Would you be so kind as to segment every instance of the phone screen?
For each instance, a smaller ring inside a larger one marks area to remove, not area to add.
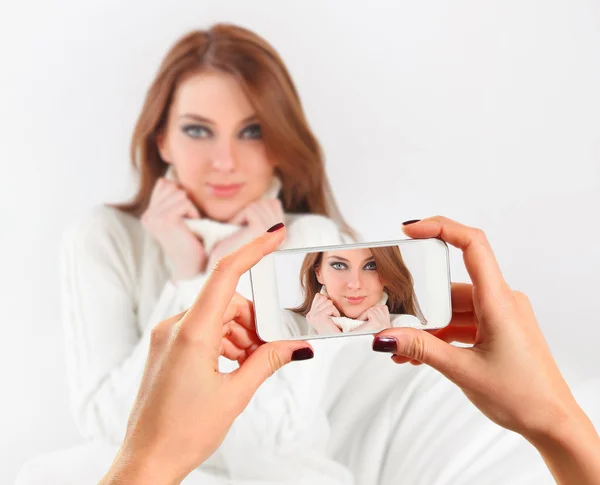
[[[255,306],[257,310],[257,329],[260,334],[268,314],[269,326],[278,325],[277,333],[283,338],[312,338],[375,333],[389,327],[410,327],[422,329],[441,328],[450,321],[450,283],[447,246],[440,240],[399,240],[395,244],[351,245],[330,247],[311,251],[293,250],[275,251],[268,267],[274,281],[271,287],[274,294],[268,303],[257,301],[255,291]]]

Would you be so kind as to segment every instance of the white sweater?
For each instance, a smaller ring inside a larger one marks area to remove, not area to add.
[[[270,484],[363,485],[406,483],[418,485],[457,483],[539,485],[554,482],[537,451],[521,437],[498,427],[482,415],[453,384],[431,368],[392,365],[388,355],[371,352],[369,335],[312,341],[316,358],[284,366],[259,389],[248,407],[235,422],[219,450],[184,482],[190,485],[216,483]],[[82,435],[97,442],[57,453],[31,463],[20,475],[19,485],[96,483],[111,463],[116,447],[124,436],[127,419],[143,373],[151,328],[164,318],[187,308],[205,279],[205,274],[177,285],[170,284],[163,253],[136,218],[108,208],[99,208],[87,219],[73,226],[65,235],[62,256],[62,274],[67,357],[73,411]],[[287,247],[315,246],[338,243],[347,240],[330,220],[316,215],[288,219]],[[244,274],[237,291],[250,298],[248,277]],[[227,468],[222,481],[209,477]],[[105,455],[92,446],[109,446]],[[223,358],[221,368],[236,366]],[[241,480],[231,482],[225,476]]]
[[[279,311],[281,321],[286,337],[299,337],[306,338],[318,335],[315,329],[308,321],[306,317],[291,310],[283,309]],[[404,327],[423,328],[420,322],[415,316],[406,314],[392,314],[390,320],[391,327]],[[366,322],[353,319],[345,317],[332,317],[332,321],[339,327],[342,332],[347,334],[353,331],[353,329]],[[372,334],[377,332],[369,331],[367,332],[352,332],[356,335]]]
[[[136,396],[148,353],[150,330],[160,321],[190,307],[206,278],[206,273],[175,285],[169,281],[168,263],[161,248],[135,217],[109,207],[99,207],[87,218],[68,229],[64,236],[62,252],[62,274],[64,323],[71,401],[76,423],[84,437],[118,443],[123,439],[129,413]],[[320,409],[320,386],[323,382],[323,361],[319,356],[330,358],[334,347],[341,344],[315,342],[316,358],[311,361],[292,363],[267,381],[259,390],[248,407],[236,422],[231,434],[236,436],[235,445],[257,446],[281,450],[314,446],[327,432],[324,413]],[[335,223],[326,217],[315,215],[286,215],[287,236],[281,248],[317,246],[350,242],[350,238],[340,232]],[[240,281],[237,291],[247,298],[252,298],[248,275],[244,274]],[[221,357],[220,368],[224,371],[232,370],[238,365]],[[326,346],[326,352],[319,352],[321,344]]]

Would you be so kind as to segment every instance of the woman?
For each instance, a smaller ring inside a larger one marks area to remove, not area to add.
[[[291,336],[320,335],[331,335],[344,332],[376,332],[390,327],[409,326],[421,327],[426,321],[419,306],[414,289],[412,277],[404,262],[398,246],[389,246],[307,253],[300,270],[300,281],[304,296],[304,301],[300,306],[283,312],[283,320],[286,330]]]
[[[598,485],[600,474],[600,436],[574,398],[553,359],[526,295],[513,291],[505,281],[484,233],[439,216],[406,227],[407,234],[417,238],[440,237],[462,250],[473,284],[452,284],[453,316],[450,326],[433,334],[408,328],[387,329],[376,336],[372,345],[376,352],[391,353],[394,363],[426,363],[470,400],[476,413],[513,432],[479,437],[479,444],[469,441],[471,423],[462,419],[434,422],[435,414],[447,419],[461,411],[445,400],[434,406],[444,396],[434,391],[420,403],[412,382],[398,399],[380,405],[411,414],[422,405],[420,422],[404,421],[404,433],[397,437],[390,420],[394,413],[386,413],[377,432],[387,432],[395,439],[375,449],[361,449],[367,459],[381,463],[370,481],[358,476],[353,484],[370,485],[454,483],[469,484],[548,483]],[[212,274],[206,288],[189,312],[172,317],[156,326],[146,374],[129,422],[126,438],[101,484],[179,484],[218,447],[232,422],[258,386],[301,349],[311,349],[308,343],[296,340],[275,342],[254,347],[236,375],[229,377],[214,371],[216,351],[222,345],[221,328],[232,319],[257,340],[249,310],[253,304],[233,295],[237,278],[273,249],[283,240],[283,229],[259,237],[224,261],[223,271]],[[522,448],[518,457],[511,456],[511,440],[520,433],[544,460],[545,466],[520,460],[529,450]],[[212,410],[230,402],[233,394],[235,402],[216,419],[211,417]],[[457,348],[447,343],[455,341],[471,344],[472,348]],[[424,380],[415,375],[412,380],[423,386]],[[500,453],[489,455],[500,441]],[[354,397],[355,404],[369,396]],[[452,446],[444,447],[447,434]],[[369,433],[377,423],[369,422]],[[215,353],[201,352],[208,347]],[[296,483],[319,483],[300,480]],[[479,452],[471,457],[471,449]]]
[[[75,420],[84,438],[117,444],[122,441],[128,416],[142,376],[153,325],[190,307],[218,259],[277,223],[286,223],[287,233],[283,248],[342,244],[354,235],[341,217],[331,193],[319,144],[308,126],[296,88],[279,55],[263,38],[241,27],[220,24],[204,31],[194,31],[181,38],[167,53],[148,91],[132,137],[131,158],[139,178],[138,190],[131,202],[98,209],[86,220],[73,227],[65,236],[63,255],[64,311],[70,387]],[[216,474],[241,467],[239,460],[227,461],[242,448],[250,461],[253,450],[312,449],[324,438],[318,431],[325,419],[316,400],[299,394],[305,388],[316,392],[311,377],[318,363],[275,376],[255,397],[236,427],[236,438],[227,452],[217,453],[203,467],[213,467]],[[237,286],[241,294],[252,297],[247,276]],[[223,371],[233,371],[238,364],[223,358],[219,362]],[[315,426],[314,437],[305,432],[306,426]]]

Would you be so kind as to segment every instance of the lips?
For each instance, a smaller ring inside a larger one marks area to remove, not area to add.
[[[364,296],[360,296],[362,297],[345,297],[349,304],[356,305],[357,305],[363,302],[366,297]]]
[[[235,184],[206,184],[211,194],[217,197],[230,197],[236,195],[240,191],[244,184],[242,183]]]

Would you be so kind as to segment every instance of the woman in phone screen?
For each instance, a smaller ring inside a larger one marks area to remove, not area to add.
[[[306,255],[300,270],[300,281],[304,296],[304,301],[300,306],[282,311],[283,326],[291,336],[314,335],[331,335],[346,332],[377,332],[386,328],[405,326],[421,327],[426,322],[418,302],[414,289],[413,279],[397,246],[361,248],[310,253]]]

